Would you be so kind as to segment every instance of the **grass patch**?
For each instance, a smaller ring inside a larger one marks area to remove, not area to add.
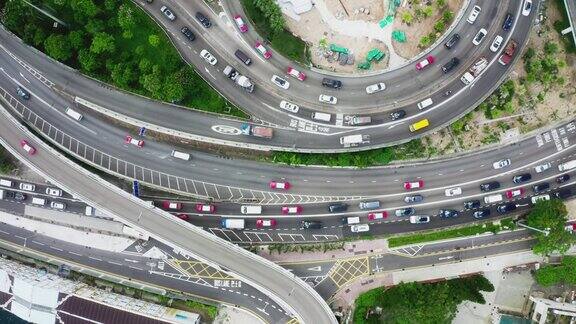
[[[247,18],[257,31],[259,35],[265,39],[271,46],[273,48],[284,56],[303,65],[307,65],[309,62],[307,54],[308,49],[306,43],[301,39],[295,36],[285,29],[282,33],[273,33],[269,25],[268,20],[264,15],[254,4],[254,0],[242,0],[242,4],[244,8]]]
[[[0,174],[8,174],[15,170],[17,166],[11,156],[4,148],[0,146]]]
[[[563,0],[555,0],[553,2],[559,12],[560,12],[562,19],[558,20],[553,23],[554,28],[558,33],[566,51],[567,52],[572,54],[576,53],[576,47],[571,33],[564,35],[561,34],[561,31],[565,29],[570,27],[569,18]]]

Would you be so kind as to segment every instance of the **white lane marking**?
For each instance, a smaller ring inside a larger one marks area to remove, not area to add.
[[[88,258],[96,261],[102,261],[102,259],[96,258],[91,256]]]
[[[32,83],[20,72],[19,71],[20,76],[26,81],[29,83]]]

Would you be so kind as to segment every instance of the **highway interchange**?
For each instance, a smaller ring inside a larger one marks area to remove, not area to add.
[[[485,197],[478,188],[481,183],[497,179],[503,186],[492,193],[500,193],[519,186],[511,182],[512,176],[527,172],[532,173],[532,180],[521,185],[527,187],[545,181],[553,185],[544,194],[571,187],[573,182],[554,184],[559,164],[574,159],[575,122],[567,121],[527,135],[511,143],[437,161],[363,169],[341,169],[289,167],[236,159],[228,159],[187,148],[185,133],[229,145],[262,149],[342,150],[338,139],[341,134],[366,133],[371,134],[371,144],[360,148],[377,147],[411,139],[407,119],[393,127],[386,118],[389,112],[405,106],[410,118],[418,112],[415,103],[430,95],[436,102],[447,101],[425,112],[434,127],[447,124],[470,110],[497,87],[509,70],[496,62],[497,57],[488,51],[489,41],[500,27],[500,23],[492,23],[486,41],[476,48],[470,41],[477,29],[493,20],[500,21],[507,12],[514,12],[516,19],[511,33],[504,35],[523,43],[527,40],[534,8],[529,18],[520,15],[521,1],[503,1],[493,8],[485,7],[483,13],[472,27],[462,19],[453,31],[462,35],[461,43],[447,56],[441,42],[431,53],[441,59],[430,71],[414,72],[413,64],[379,75],[344,79],[346,98],[334,108],[343,114],[372,114],[377,127],[348,128],[333,125],[324,128],[329,136],[319,135],[317,130],[295,132],[288,122],[289,116],[277,109],[279,100],[285,99],[316,110],[328,110],[312,100],[320,91],[321,74],[307,70],[308,79],[302,84],[290,78],[291,88],[298,96],[287,97],[266,80],[271,71],[284,70],[288,62],[277,53],[266,63],[256,59],[249,72],[241,69],[257,81],[257,91],[252,95],[241,92],[219,70],[211,74],[197,54],[197,48],[206,47],[237,67],[241,64],[232,57],[234,48],[220,46],[233,40],[245,47],[258,37],[252,32],[242,37],[221,18],[210,17],[221,24],[206,31],[190,16],[178,14],[178,22],[187,21],[198,37],[192,45],[184,43],[178,25],[170,25],[158,11],[159,3],[142,5],[168,32],[186,60],[196,66],[198,72],[227,97],[259,119],[278,126],[272,141],[215,132],[215,125],[237,129],[239,122],[230,119],[172,107],[107,87],[51,60],[24,45],[5,30],[0,30],[0,94],[5,100],[5,107],[64,152],[105,172],[127,179],[135,179],[153,188],[215,202],[218,208],[214,217],[196,215],[190,203],[184,205],[192,223],[228,241],[258,243],[277,241],[315,242],[353,235],[339,218],[358,214],[366,224],[365,212],[356,207],[360,200],[378,199],[390,216],[382,221],[371,222],[372,234],[388,234],[462,224],[472,221],[471,211],[463,211],[463,201]],[[256,290],[271,290],[269,305],[282,310],[266,319],[275,322],[295,316],[307,323],[329,323],[331,314],[311,311],[318,301],[311,291],[299,285],[296,293],[286,291],[292,279],[276,268],[269,277],[245,255],[239,255],[228,245],[218,247],[215,239],[212,248],[225,257],[212,260],[215,254],[195,247],[191,242],[207,237],[200,233],[176,235],[167,233],[186,233],[192,228],[173,216],[146,207],[135,201],[123,205],[123,198],[114,192],[100,193],[107,190],[98,182],[74,171],[64,175],[56,153],[41,153],[26,162],[72,193],[95,205],[104,206],[106,201],[116,201],[102,210],[122,217],[127,223],[150,233],[164,244],[171,244],[188,251],[205,263],[211,261],[230,270],[231,275],[247,281],[254,294]],[[246,232],[218,230],[219,217],[239,216],[239,203],[257,203],[264,206],[264,214],[249,217]],[[406,218],[393,216],[395,209],[413,206],[402,202],[403,197],[412,193],[425,194],[424,203],[414,205],[420,215],[432,215],[432,222],[422,225],[409,224]],[[464,87],[459,78],[463,71],[481,55],[490,56],[491,66],[473,86]],[[150,134],[143,149],[123,143],[126,133],[135,134],[138,125],[163,127],[162,131]],[[30,137],[3,120],[2,143],[16,150],[20,138]],[[451,54],[468,58],[457,71],[445,76],[437,68],[450,59]],[[363,88],[377,80],[386,82],[389,88],[379,96],[367,96]],[[272,230],[254,229],[253,220],[264,217],[278,219],[278,227]],[[289,180],[294,189],[286,192],[272,192],[268,187],[269,180]],[[301,219],[322,220],[323,228],[317,231],[302,231],[298,225]],[[328,214],[327,204],[343,200],[351,205],[348,213]],[[304,206],[304,215],[284,216],[279,213],[280,206],[295,204]],[[402,181],[425,180],[424,189],[408,193],[402,188]],[[86,116],[80,123],[74,122],[63,113],[66,106],[75,107]],[[446,220],[436,216],[438,208],[452,208],[461,212],[460,217]],[[533,194],[529,188],[526,196],[512,200],[520,211],[528,210]],[[120,123],[110,123],[110,112],[139,120],[130,126]],[[192,153],[192,160],[184,163],[169,156],[173,148]],[[322,281],[317,290],[325,300],[335,292],[334,284]],[[31,92],[33,98],[26,102],[13,96],[16,86],[23,86]],[[495,171],[491,163],[504,158],[512,159],[512,166]],[[462,187],[464,194],[457,197],[445,197],[444,190],[453,187]],[[552,162],[551,170],[536,174],[533,167],[546,162]],[[184,11],[195,12],[199,3],[188,3]],[[92,110],[99,107],[108,111],[107,119]],[[487,204],[493,215],[497,215],[496,204]],[[454,93],[446,100],[442,95],[448,88]],[[211,299],[216,295],[203,291],[198,294]],[[259,308],[252,302],[241,305],[250,309]],[[159,134],[163,132],[176,135],[168,140]],[[527,248],[528,240],[518,244],[518,250]],[[45,147],[36,140],[31,140],[37,148]],[[382,265],[375,258],[373,262],[378,270]],[[244,262],[231,262],[235,257],[243,258]],[[262,279],[253,278],[250,273],[262,275]],[[286,231],[287,236],[277,235],[278,231]],[[396,266],[402,262],[382,262]],[[307,273],[298,273],[302,277],[312,277]],[[87,189],[84,182],[95,186]],[[241,304],[230,298],[227,302]],[[226,10],[239,10],[233,6]]]

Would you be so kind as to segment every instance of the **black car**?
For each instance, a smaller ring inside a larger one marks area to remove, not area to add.
[[[306,229],[320,229],[322,226],[322,222],[318,221],[301,221],[301,228]]]
[[[329,212],[333,213],[340,212],[344,212],[348,209],[348,205],[344,203],[337,203],[333,204],[330,204],[328,208]]]
[[[544,182],[542,183],[534,184],[532,188],[535,193],[540,193],[549,189],[550,187],[549,183]]]
[[[414,195],[410,196],[406,196],[404,199],[404,202],[407,203],[416,203],[421,202],[425,199],[424,198],[422,195]]]
[[[196,19],[206,28],[210,28],[211,27],[211,23],[210,19],[205,16],[205,15],[200,12],[197,12],[195,15]]]
[[[465,201],[464,204],[464,208],[467,209],[472,209],[480,207],[481,203],[480,200],[472,200],[470,201]]]
[[[458,211],[449,209],[440,209],[439,212],[438,216],[444,218],[451,218],[458,217],[459,215]]]
[[[404,118],[406,115],[406,111],[402,110],[397,110],[399,111],[392,112],[390,115],[390,116],[392,120],[396,120]]]
[[[395,210],[395,215],[399,217],[402,216],[409,216],[415,214],[415,209],[411,207],[410,208],[406,208],[400,209]]]
[[[15,199],[15,195],[16,193],[12,191],[5,191],[4,196],[5,199]]]
[[[517,184],[521,183],[526,182],[532,179],[531,174],[527,173],[523,174],[522,174],[514,176],[512,180],[513,180],[513,182]]]
[[[448,41],[444,44],[447,49],[451,49],[452,48],[457,44],[460,39],[460,38],[459,34],[454,34],[447,40]]]
[[[568,174],[564,174],[560,176],[559,175],[556,179],[556,182],[560,184],[563,183],[564,183],[570,180],[570,175]]]
[[[515,204],[513,203],[505,203],[507,204],[500,205],[497,207],[497,211],[502,214],[511,212],[515,210],[517,208]]]
[[[30,98],[30,93],[26,90],[23,88],[19,86],[17,89],[17,94],[22,98],[26,100],[29,100]]]
[[[184,26],[181,30],[182,34],[191,41],[193,41],[195,40],[195,36],[192,32],[188,27]]]
[[[338,80],[327,78],[323,78],[322,83],[323,86],[335,89],[340,89],[342,86],[342,82]]]
[[[508,31],[512,26],[514,19],[513,15],[509,13],[506,16],[502,26],[503,30]]]
[[[569,189],[563,189],[553,193],[553,196],[556,198],[561,199],[565,199],[569,198],[572,194],[571,190]]]
[[[26,194],[20,192],[16,192],[15,195],[14,199],[18,201],[21,201],[26,200],[27,197]]]
[[[481,191],[485,192],[494,190],[500,188],[500,183],[496,181],[491,181],[493,182],[484,183],[480,185],[480,187]]]
[[[449,72],[459,64],[459,62],[460,62],[458,58],[454,57],[448,63],[444,64],[441,68],[444,73],[448,73]]]
[[[484,209],[473,212],[473,216],[474,218],[479,219],[490,216],[490,209]]]

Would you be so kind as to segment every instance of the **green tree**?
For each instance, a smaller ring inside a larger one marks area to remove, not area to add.
[[[555,199],[545,201],[539,201],[530,212],[527,217],[527,225],[539,229],[548,231],[548,235],[536,231],[537,242],[533,247],[533,252],[545,256],[554,253],[564,254],[569,249],[572,244],[576,243],[576,236],[572,234],[564,229],[568,213],[564,204],[561,200]]]
[[[174,103],[182,101],[185,95],[185,90],[183,84],[179,80],[178,75],[172,74],[165,79],[163,87],[164,99],[169,102],[173,102]]]
[[[445,24],[441,19],[434,24],[434,30],[438,33],[442,33],[445,29],[446,28]]]
[[[127,5],[122,5],[119,7],[118,14],[118,18],[117,18],[119,26],[124,30],[130,30],[135,24],[135,19],[133,13],[132,7]]]
[[[60,61],[67,61],[72,55],[72,49],[71,45],[66,36],[56,34],[52,34],[45,39],[44,46],[47,54],[53,58]]]
[[[450,24],[454,17],[454,12],[450,11],[451,10],[447,10],[443,12],[442,19],[443,20],[445,24]]]
[[[428,5],[429,6],[425,6],[422,13],[425,18],[431,17],[434,11],[433,12],[433,7]]]
[[[158,46],[160,43],[160,37],[157,35],[149,35],[148,40],[149,44],[153,47],[158,47]]]
[[[96,16],[100,11],[98,7],[94,3],[92,0],[75,0],[70,2],[71,7],[74,12],[76,21],[81,21],[87,18],[92,18]]]
[[[446,6],[446,0],[436,0],[436,5],[438,9],[441,9]]]
[[[402,22],[408,25],[410,25],[413,21],[414,18],[412,14],[408,11],[403,11],[401,18]]]
[[[90,48],[90,52],[97,54],[107,53],[111,54],[115,52],[115,41],[113,36],[104,32],[100,32],[95,35],[92,41]]]
[[[535,274],[535,278],[537,282],[541,285],[545,286],[549,286],[561,283],[572,285],[576,285],[576,257],[572,256],[564,256],[560,265],[547,265],[537,270]]]
[[[78,54],[78,58],[81,68],[85,71],[89,73],[95,72],[101,65],[101,63],[96,56],[96,55],[87,49],[81,49]]]
[[[70,42],[70,46],[75,50],[78,50],[85,47],[85,39],[86,35],[84,31],[80,30],[72,30],[68,35],[68,41]]]

